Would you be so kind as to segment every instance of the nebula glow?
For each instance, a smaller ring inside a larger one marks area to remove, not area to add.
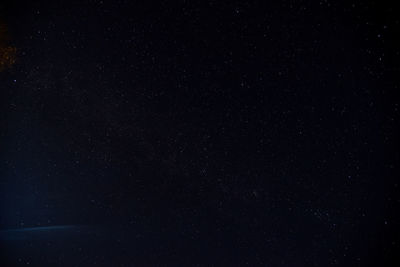
[[[12,46],[8,45],[9,39],[9,37],[6,24],[0,22],[0,71],[2,71],[10,67],[15,64],[16,60],[16,48]]]

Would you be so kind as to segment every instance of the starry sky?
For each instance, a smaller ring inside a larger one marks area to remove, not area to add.
[[[345,266],[399,266],[399,182],[397,178],[399,163],[398,140],[400,56],[400,10],[385,1],[162,1],[157,2],[118,0],[46,1],[14,1],[0,3],[0,262],[2,266]]]

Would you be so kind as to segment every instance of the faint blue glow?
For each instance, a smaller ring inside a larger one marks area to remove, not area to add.
[[[49,226],[37,227],[21,228],[11,229],[1,230],[0,233],[4,233],[23,232],[28,232],[45,231],[62,230],[66,230],[73,229],[79,227],[76,225],[59,225],[55,226]]]

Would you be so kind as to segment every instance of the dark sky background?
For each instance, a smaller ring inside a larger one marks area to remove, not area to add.
[[[0,4],[0,19],[8,28],[9,44],[17,49],[16,62],[0,74],[0,266],[384,266],[394,266],[400,243],[398,232],[399,223],[398,138],[400,50],[400,10],[383,1],[160,1],[153,4],[146,1],[94,0],[72,1],[14,1]]]

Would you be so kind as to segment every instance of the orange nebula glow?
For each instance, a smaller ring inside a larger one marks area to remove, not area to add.
[[[16,61],[16,48],[12,46],[8,45],[9,37],[7,32],[7,28],[5,23],[0,22],[0,71],[2,71],[6,69],[11,67]]]

